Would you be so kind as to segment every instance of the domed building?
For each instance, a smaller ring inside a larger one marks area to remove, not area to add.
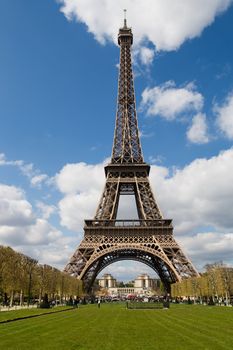
[[[161,294],[157,292],[161,289],[160,288],[161,281],[158,279],[151,278],[148,274],[142,274],[137,277],[133,282],[133,286],[129,287],[126,282],[126,286],[121,286],[120,288],[115,278],[110,274],[104,274],[99,280],[99,286],[102,288],[107,290],[109,296],[123,297],[127,297],[128,295],[143,296],[147,296],[155,294],[155,290],[157,294]]]
[[[104,274],[99,280],[99,286],[103,288],[109,289],[110,288],[115,288],[116,286],[116,279],[110,274]]]

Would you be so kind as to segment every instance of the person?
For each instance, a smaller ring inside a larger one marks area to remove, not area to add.
[[[101,302],[99,298],[98,300],[98,308],[100,308],[100,302]]]

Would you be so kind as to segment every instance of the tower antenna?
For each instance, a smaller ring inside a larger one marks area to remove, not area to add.
[[[127,21],[126,17],[127,9],[124,9],[124,27],[127,27]]]

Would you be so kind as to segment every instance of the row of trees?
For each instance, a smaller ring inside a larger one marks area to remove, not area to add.
[[[233,268],[226,267],[221,263],[215,263],[205,266],[206,270],[200,277],[195,277],[184,279],[180,282],[175,283],[171,287],[171,293],[173,297],[178,297],[187,296],[203,300],[207,299],[216,300],[225,300],[227,304],[230,302],[231,297],[233,297]]]
[[[9,247],[0,246],[0,302],[11,306],[16,302],[21,305],[26,301],[28,305],[30,302],[37,301],[40,303],[45,295],[51,300],[59,300],[60,302],[74,296],[79,297],[82,293],[82,288],[81,281],[55,268],[48,265],[42,265],[38,264],[37,260],[15,251]]]

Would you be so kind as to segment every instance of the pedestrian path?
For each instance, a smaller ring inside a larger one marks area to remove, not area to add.
[[[20,305],[22,306],[18,305],[12,306],[13,307],[8,306],[4,306],[0,305],[0,312],[5,311],[11,311],[15,310],[28,309],[37,308],[37,304],[33,305]]]

